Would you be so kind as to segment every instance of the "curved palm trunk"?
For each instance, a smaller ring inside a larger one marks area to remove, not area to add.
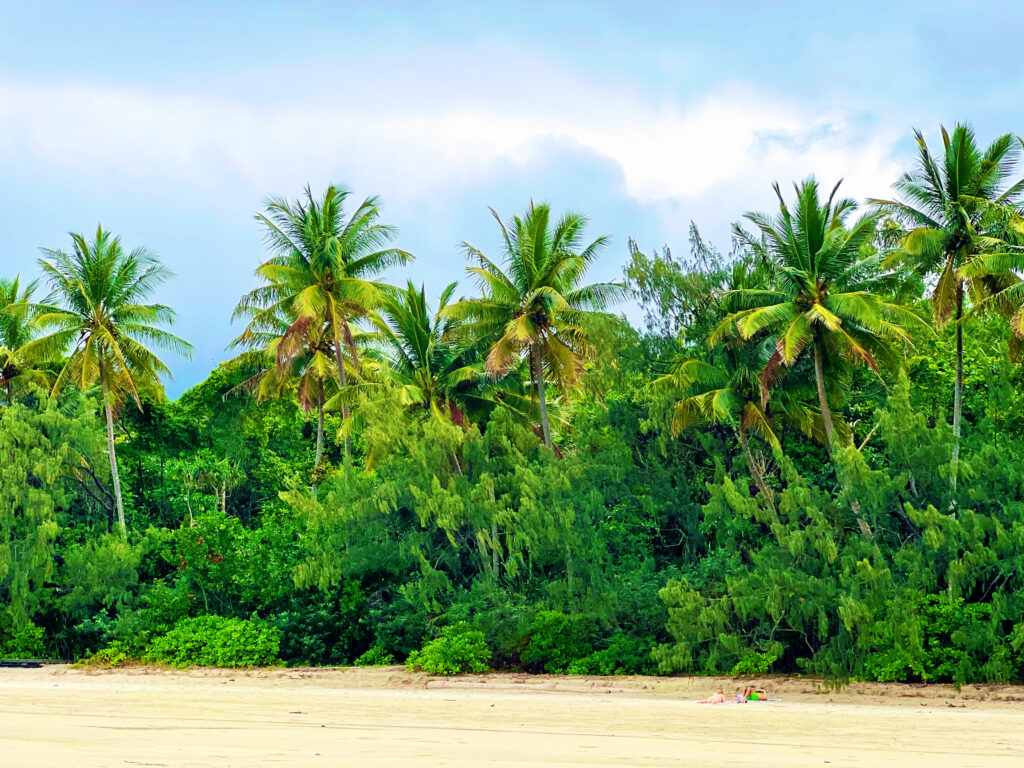
[[[963,326],[962,322],[963,308],[963,286],[961,282],[958,286],[955,321],[956,325],[956,376],[954,392],[953,421],[953,443],[951,461],[951,480],[952,492],[955,496],[957,488],[960,447],[962,412],[963,388]]]
[[[826,437],[826,444],[827,452],[831,456],[834,437],[834,432],[831,412],[828,404],[823,371],[823,355],[822,350],[823,344],[820,331],[816,328],[813,348],[814,356],[815,376],[820,409],[822,414]]]
[[[312,494],[315,498],[317,491],[317,477],[323,454],[324,440],[324,396],[322,388],[318,400],[318,412],[316,446],[313,473]]]
[[[108,448],[108,453],[110,464],[112,481],[114,488],[114,493],[118,528],[121,535],[126,536],[126,523],[124,513],[121,486],[115,450],[113,416],[109,390],[106,378],[101,371],[101,377]]]
[[[548,448],[552,448],[552,442],[546,402],[545,387],[542,362],[539,351],[539,349],[536,345],[532,345],[530,349],[531,360],[537,391],[543,441]]]
[[[335,352],[336,362],[339,372],[339,382],[342,388],[347,386],[347,373],[345,369],[341,340],[337,339],[335,343]],[[347,433],[344,440],[344,450],[346,459],[350,458],[351,450],[351,437]],[[347,422],[351,411],[347,405],[343,405],[342,411],[344,420]]]

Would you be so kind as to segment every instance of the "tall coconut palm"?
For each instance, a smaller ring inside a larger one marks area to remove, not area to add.
[[[7,404],[13,404],[15,385],[32,382],[41,386],[49,386],[49,377],[45,372],[38,369],[25,353],[25,347],[37,334],[32,321],[37,309],[33,301],[36,283],[32,282],[22,288],[19,277],[12,280],[0,278],[0,386],[6,391]]]
[[[783,379],[768,399],[760,376],[777,349],[777,338],[766,333],[747,341],[740,340],[738,330],[734,329],[702,354],[682,356],[674,362],[670,372],[655,379],[647,388],[653,417],[665,416],[674,437],[693,425],[726,424],[734,429],[752,478],[767,501],[772,502],[772,492],[750,446],[750,435],[755,434],[773,447],[780,446],[779,429],[780,421],[826,443],[822,414],[809,406],[815,394],[793,376]],[[763,267],[745,260],[735,264],[732,276],[713,299],[717,305],[708,309],[721,318],[731,314],[732,297],[745,288],[763,288]]]
[[[379,360],[390,383],[397,386],[405,402],[460,424],[485,417],[499,400],[522,408],[516,393],[502,390],[512,382],[487,377],[483,368],[483,354],[481,342],[459,338],[452,321],[443,317],[457,286],[453,281],[441,292],[436,313],[431,312],[422,286],[418,289],[410,280],[405,288],[384,291],[379,312],[372,316],[374,330],[360,337],[361,343],[371,346],[369,355]],[[372,382],[362,387],[373,387]]]
[[[248,316],[251,323],[259,324],[261,316],[258,310],[274,315],[283,311],[294,319],[294,333],[301,334],[300,325],[311,322],[322,323],[330,333],[339,386],[347,386],[346,349],[352,358],[350,365],[357,365],[357,351],[353,339],[352,322],[363,317],[379,302],[381,284],[375,280],[389,267],[407,263],[413,257],[405,251],[388,246],[397,233],[396,228],[379,222],[379,200],[375,197],[366,198],[347,219],[344,206],[351,193],[347,189],[331,185],[318,200],[307,185],[302,199],[293,201],[280,197],[268,198],[265,212],[254,217],[263,227],[267,246],[273,255],[256,269],[256,274],[265,283],[241,298],[234,317]],[[346,455],[350,454],[350,440],[346,437],[345,445]]]
[[[765,259],[772,274],[770,288],[743,288],[729,293],[738,308],[726,318],[712,336],[713,343],[734,331],[747,340],[765,331],[777,337],[775,349],[760,376],[765,391],[809,349],[813,353],[816,388],[829,452],[836,436],[828,400],[825,373],[826,362],[833,357],[866,364],[877,372],[876,355],[891,354],[891,342],[909,342],[908,325],[924,323],[912,312],[883,298],[895,285],[898,275],[880,270],[881,256],[863,254],[875,236],[876,214],[865,215],[847,226],[847,220],[857,206],[851,199],[836,199],[839,183],[823,203],[819,198],[817,182],[811,177],[796,187],[796,210],[791,212],[776,183],[774,187],[781,208],[775,217],[753,212],[744,217],[759,229],[759,238],[736,226],[735,235]]]
[[[475,339],[486,340],[490,345],[484,366],[493,376],[502,376],[525,358],[538,405],[544,445],[553,446],[545,390],[547,377],[563,390],[575,382],[584,360],[593,353],[584,327],[588,313],[602,310],[625,294],[625,286],[615,282],[582,285],[586,272],[610,240],[604,235],[583,247],[583,231],[588,220],[580,213],[568,212],[552,226],[549,204],[531,204],[523,217],[515,216],[504,224],[494,209],[490,209],[502,232],[504,269],[468,243],[462,243],[468,258],[478,264],[467,268],[479,281],[484,294],[481,298],[460,301],[445,308],[441,316],[463,321],[465,330]]]
[[[315,496],[324,450],[324,416],[327,403],[338,391],[335,339],[326,322],[311,317],[296,318],[292,305],[284,302],[271,311],[254,307],[243,307],[235,313],[251,318],[243,334],[233,341],[232,346],[249,348],[251,356],[260,369],[258,373],[240,385],[241,389],[254,393],[259,400],[276,399],[293,386],[298,403],[305,413],[316,410],[317,422],[312,487]]]
[[[982,153],[971,126],[957,123],[951,135],[942,127],[943,155],[937,158],[932,154],[921,132],[914,130],[919,150],[916,166],[895,183],[896,199],[871,199],[879,213],[890,218],[883,233],[898,245],[891,259],[910,264],[919,274],[936,279],[932,300],[934,323],[941,328],[952,318],[956,325],[956,377],[954,391],[952,466],[952,488],[956,490],[962,426],[963,382],[963,324],[965,296],[978,303],[1010,286],[1017,280],[994,268],[1008,251],[1004,238],[1007,209],[1018,209],[1024,196],[1024,179],[1010,183],[1021,150],[1011,133],[999,137]]]
[[[114,414],[128,397],[141,409],[140,391],[145,390],[159,397],[162,393],[161,376],[171,377],[169,369],[149,347],[155,346],[190,358],[191,345],[158,325],[173,323],[175,312],[169,306],[145,302],[173,274],[147,249],[140,247],[126,253],[119,238],[98,227],[92,242],[79,233],[71,233],[72,250],[44,249],[39,264],[52,290],[35,322],[47,333],[25,345],[27,354],[53,358],[66,353],[67,357],[51,388],[54,395],[70,383],[85,391],[98,384],[101,388],[106,424],[109,457],[119,529],[124,535],[126,528],[114,436]]]

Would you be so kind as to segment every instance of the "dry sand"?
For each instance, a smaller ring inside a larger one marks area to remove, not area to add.
[[[0,765],[4,768],[123,766],[546,766],[822,766],[975,766],[992,768],[1024,766],[1024,687],[972,686],[958,692],[948,687],[854,685],[836,694],[808,680],[762,680],[782,702],[703,706],[692,703],[721,685],[734,692],[737,681],[700,678],[569,678],[493,675],[441,680],[392,668],[373,670],[172,671],[144,669],[92,672],[54,666],[35,670],[0,669]]]

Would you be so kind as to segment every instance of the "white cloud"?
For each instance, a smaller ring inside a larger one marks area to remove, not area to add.
[[[825,183],[845,175],[847,193],[860,197],[886,189],[899,170],[891,151],[902,131],[875,134],[840,111],[797,100],[770,97],[742,85],[728,86],[689,102],[653,105],[625,89],[606,89],[592,83],[569,102],[515,93],[505,102],[464,100],[457,104],[419,105],[414,110],[377,104],[370,110],[266,101],[232,102],[194,95],[154,93],[77,83],[61,84],[0,80],[0,159],[6,166],[44,168],[78,175],[116,175],[122,179],[159,180],[219,188],[243,185],[259,192],[287,190],[305,182],[340,178],[361,189],[372,189],[392,198],[413,198],[458,190],[501,160],[524,161],[538,138],[562,137],[616,162],[623,171],[627,194],[647,204],[665,200],[696,201],[726,189],[755,188],[750,200],[769,200],[768,184],[775,179],[785,182],[814,171]],[[748,206],[737,200],[736,211]]]
[[[265,96],[284,89],[229,88],[168,92],[77,82],[46,82],[0,77],[0,178],[13,201],[0,250],[0,272],[26,271],[35,245],[58,243],[65,226],[82,228],[99,219],[136,242],[152,245],[182,277],[167,287],[167,300],[181,308],[180,331],[198,342],[197,360],[180,379],[187,384],[220,358],[231,333],[224,322],[236,297],[251,286],[250,270],[261,254],[258,229],[249,217],[266,193],[296,194],[307,181],[315,187],[340,180],[361,193],[380,193],[389,207],[385,215],[402,229],[402,245],[420,256],[406,274],[427,282],[431,291],[461,273],[463,261],[454,244],[464,238],[485,247],[495,232],[483,206],[496,203],[506,214],[531,195],[582,208],[595,216],[594,230],[614,234],[616,246],[601,266],[601,279],[618,275],[626,237],[636,236],[643,247],[685,247],[686,227],[693,218],[711,240],[726,248],[728,223],[745,210],[774,207],[771,180],[787,183],[813,172],[827,185],[845,175],[845,194],[860,198],[886,190],[900,168],[892,153],[906,126],[880,131],[850,112],[732,84],[693,98],[652,101],[624,84],[590,82],[543,61],[525,78],[531,82],[551,81],[545,91],[516,84],[492,93],[493,73],[483,70],[461,81],[453,71],[434,92],[403,81],[404,98],[350,98],[351,110],[333,105],[331,89],[311,86],[288,102]],[[425,84],[438,72],[427,69],[418,75]],[[20,187],[34,190],[35,198],[21,199]],[[327,94],[320,104],[310,95]]]

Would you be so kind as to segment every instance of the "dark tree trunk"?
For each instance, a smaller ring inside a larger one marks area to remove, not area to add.
[[[762,473],[754,460],[749,444],[749,440],[745,428],[740,424],[737,429],[738,435],[745,458],[747,462],[751,477],[768,504],[774,509],[774,503],[772,490],[768,485]]]
[[[533,345],[530,349],[531,362],[536,386],[543,439],[545,444],[548,448],[552,448],[552,442],[546,401],[545,386],[542,360],[537,346]]]
[[[323,454],[324,440],[324,397],[323,388],[321,387],[317,405],[317,424],[316,445],[312,484],[312,493],[315,498],[317,491],[317,482],[318,474]]]
[[[834,433],[831,411],[828,404],[823,371],[823,342],[821,337],[820,330],[816,329],[814,341],[814,355],[815,375],[819,404],[822,415],[826,438],[826,449],[831,457]]]
[[[953,441],[951,463],[951,482],[952,492],[955,496],[957,489],[962,423],[963,377],[963,326],[962,322],[964,294],[963,283],[959,282],[957,290],[957,299],[955,319],[956,327],[956,376],[954,392],[953,421]],[[957,503],[953,498],[953,504]]]
[[[342,343],[339,338],[335,343],[335,350],[336,362],[339,373],[339,382],[342,388],[347,386],[347,373],[345,369]],[[351,438],[349,434],[346,434],[344,440],[344,448],[345,458],[348,459],[351,454]],[[347,423],[351,411],[347,405],[343,405],[342,409],[343,417]]]

